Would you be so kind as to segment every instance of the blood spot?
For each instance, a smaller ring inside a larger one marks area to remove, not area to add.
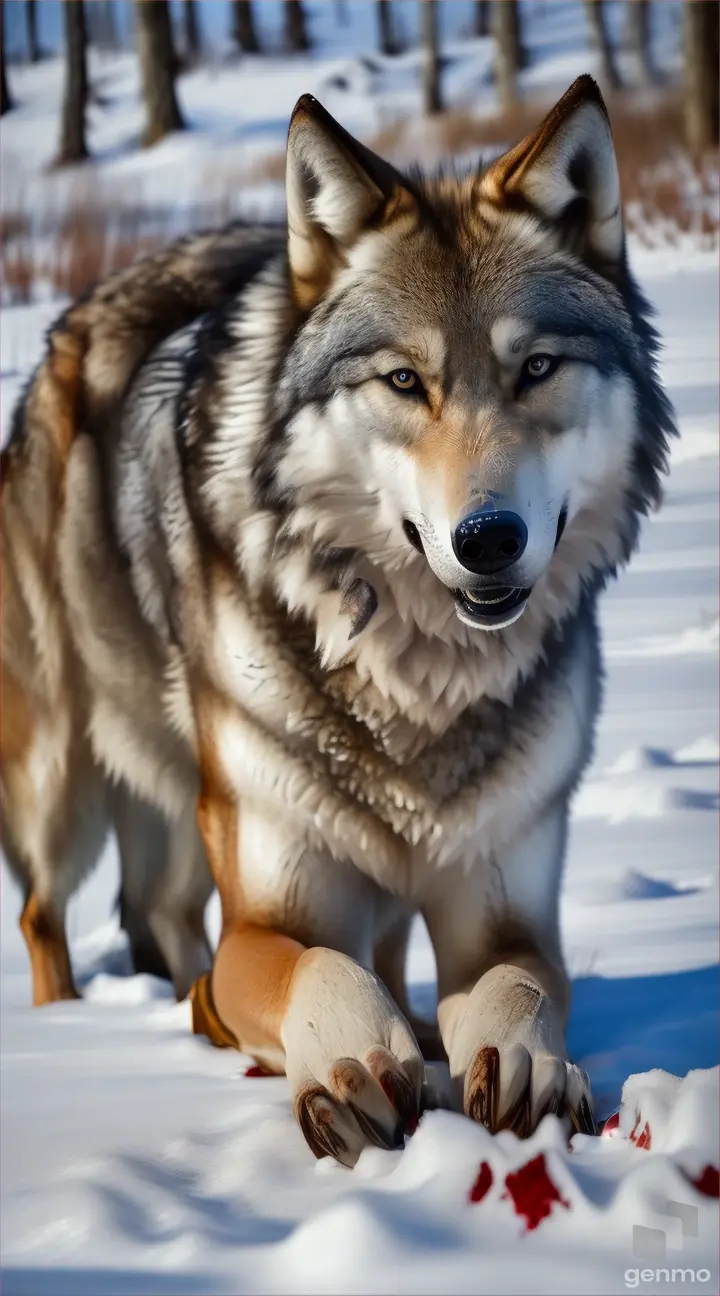
[[[620,1117],[619,1112],[616,1112],[605,1121],[602,1128],[601,1134],[608,1137],[619,1130]]]
[[[247,1068],[244,1074],[246,1078],[263,1078],[272,1077],[273,1073],[269,1072],[259,1065],[253,1064]]]
[[[629,1140],[635,1144],[639,1149],[650,1150],[652,1138],[649,1122],[646,1121],[642,1130],[638,1135],[638,1130],[641,1119],[639,1112],[632,1130],[629,1136]]]
[[[715,1198],[720,1197],[720,1173],[717,1167],[708,1164],[696,1179],[690,1179],[697,1190],[704,1195]]]
[[[493,1180],[492,1170],[488,1163],[484,1161],[481,1165],[479,1172],[475,1181],[470,1190],[469,1197],[469,1201],[473,1203],[477,1203],[483,1200],[492,1186]]]
[[[542,1220],[550,1215],[552,1206],[556,1203],[569,1210],[571,1204],[563,1199],[547,1172],[544,1154],[540,1154],[515,1172],[508,1174],[505,1181],[507,1192],[506,1196],[511,1198],[516,1214],[525,1218],[528,1231],[536,1229]]]

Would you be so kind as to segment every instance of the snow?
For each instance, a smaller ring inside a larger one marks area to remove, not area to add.
[[[671,250],[632,246],[633,263],[659,312],[663,376],[681,421],[664,506],[645,523],[641,552],[601,603],[608,679],[595,759],[575,798],[562,908],[563,943],[575,986],[569,1048],[591,1077],[599,1118],[621,1109],[617,1128],[601,1139],[575,1135],[569,1148],[560,1122],[549,1115],[529,1142],[487,1132],[450,1112],[428,1113],[402,1153],[367,1149],[354,1171],[312,1159],[293,1120],[285,1080],[246,1078],[249,1060],[191,1036],[189,1004],[176,1005],[165,983],[130,973],[128,952],[113,909],[118,868],[113,846],[69,907],[68,926],[83,1001],[30,1010],[28,959],[16,924],[20,897],[3,869],[0,959],[2,1289],[6,1296],[124,1296],[128,1293],[615,1293],[637,1288],[650,1291],[718,1290],[717,1201],[710,1195],[718,1162],[718,483],[718,286],[716,257],[685,242]],[[409,54],[393,90],[366,86],[367,71],[329,40],[324,58],[240,65],[246,88],[236,114],[232,83],[239,71],[221,64],[188,77],[183,92],[196,129],[145,156],[126,148],[140,129],[132,60],[123,56],[112,65],[116,110],[95,113],[93,146],[101,152],[100,174],[141,193],[182,202],[226,150],[247,162],[282,144],[287,111],[300,90],[315,90],[341,67],[351,88],[321,96],[352,130],[374,130],[385,112],[416,95]],[[56,123],[57,63],[10,69],[22,107],[2,128],[2,164],[11,156],[17,182],[37,196],[68,182],[38,174],[52,151]],[[39,354],[42,332],[63,303],[58,300],[4,310],[0,319],[2,424],[7,431],[13,400]],[[418,924],[408,960],[413,1001],[425,1013],[434,1006],[434,964],[426,933]],[[554,89],[581,70],[568,46],[527,73]],[[554,43],[562,6],[546,8],[534,44]],[[356,50],[367,13],[350,4]],[[455,82],[470,87],[474,41]],[[208,909],[209,928],[218,934],[217,897]],[[460,15],[447,36],[462,44]]]

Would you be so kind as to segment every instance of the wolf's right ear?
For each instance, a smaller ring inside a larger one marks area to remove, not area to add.
[[[365,230],[382,226],[413,209],[414,202],[398,173],[344,130],[311,95],[305,95],[298,101],[291,118],[287,150],[286,179],[288,223],[288,255],[293,296],[300,309],[310,310],[322,296],[345,261],[347,251]]]
[[[491,164],[482,180],[481,191],[486,198],[502,207],[524,204],[562,231],[565,239],[580,255],[591,256],[610,270],[621,263],[624,255],[623,217],[618,172],[607,111],[598,87],[588,75],[577,79],[536,130],[513,149]]]

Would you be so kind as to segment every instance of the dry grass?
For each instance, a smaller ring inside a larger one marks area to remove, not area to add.
[[[141,189],[109,187],[98,173],[87,167],[81,180],[61,201],[49,189],[39,217],[27,214],[38,204],[22,195],[12,210],[0,216],[0,244],[2,251],[1,295],[5,305],[28,303],[36,299],[57,296],[75,298],[105,275],[126,266],[139,257],[167,244],[172,239],[201,228],[223,225],[233,216],[232,197],[236,189],[215,184],[205,187],[200,179],[197,189],[207,195],[203,201],[182,207],[151,205],[144,201]]]
[[[45,179],[41,197],[19,190],[10,196],[6,183],[0,229],[2,252],[2,299],[6,304],[31,302],[39,297],[78,295],[104,275],[190,230],[224,223],[236,212],[238,195],[258,181],[282,185],[285,157],[274,153],[244,172],[236,165],[212,168],[198,175],[192,204],[157,207],[145,201],[141,187],[109,185],[94,167],[81,168],[71,190]],[[626,93],[608,101],[630,229],[647,242],[672,244],[685,233],[710,246],[717,242],[720,220],[718,205],[718,155],[692,159],[684,145],[681,98],[668,92],[649,101]],[[519,103],[512,112],[480,119],[469,112],[448,112],[431,121],[402,121],[384,129],[369,142],[376,151],[403,167],[416,160],[431,165],[443,158],[468,158],[507,147],[529,133],[550,104],[535,101]]]

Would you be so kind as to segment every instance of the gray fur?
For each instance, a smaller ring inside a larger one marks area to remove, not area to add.
[[[237,864],[249,919],[366,963],[412,909],[424,912],[438,955],[441,1029],[454,1076],[468,1075],[467,1110],[485,1110],[473,1088],[489,1066],[473,1060],[481,1036],[510,1049],[528,1090],[531,1062],[584,1095],[583,1081],[565,1073],[561,1041],[567,996],[556,915],[570,797],[591,754],[603,678],[597,632],[597,595],[636,545],[640,518],[657,502],[673,418],[655,371],[657,340],[624,256],[607,122],[594,86],[577,83],[561,116],[548,118],[543,166],[523,191],[522,153],[463,181],[398,177],[307,104],[289,158],[291,232],[232,229],[181,244],[109,281],[61,320],[18,417],[10,457],[10,509],[5,508],[6,562],[21,571],[6,633],[6,659],[18,696],[76,737],[82,761],[63,747],[55,808],[83,799],[75,772],[89,764],[101,786],[111,780],[142,804],[163,858],[153,887],[127,862],[124,909],[152,900],[147,923],[126,919],[139,943],[150,931],[181,992],[207,955],[196,915],[208,888],[201,845],[187,817],[211,772],[241,812]],[[507,498],[526,516],[529,550],[494,583],[533,591],[507,624],[486,631],[464,618],[456,591],[479,588],[451,551],[451,531],[470,510]],[[3,791],[14,864],[27,888],[67,896],[74,882],[72,825],[63,821],[59,850],[42,852],[23,815],[21,778],[32,766],[33,738],[18,752]],[[52,696],[36,648],[46,630],[28,604],[33,579],[43,587],[45,622],[57,618],[58,687]],[[557,206],[580,174],[565,164],[592,129],[598,136],[584,205]],[[78,380],[72,439],[59,451],[46,410],[60,408]],[[292,1017],[292,1075],[306,1076],[303,1013]],[[528,381],[525,357],[548,352],[557,362],[545,386]],[[536,1031],[511,1005],[536,1001],[547,997]],[[402,394],[391,375],[401,367],[418,372],[414,395]],[[43,538],[46,568],[24,538],[33,527]],[[76,356],[70,382],[56,363],[65,346]],[[126,799],[121,818],[128,857],[133,853]],[[534,981],[517,996],[517,966]],[[32,487],[38,477],[46,490],[40,511]],[[331,992],[317,973],[322,1003]]]

